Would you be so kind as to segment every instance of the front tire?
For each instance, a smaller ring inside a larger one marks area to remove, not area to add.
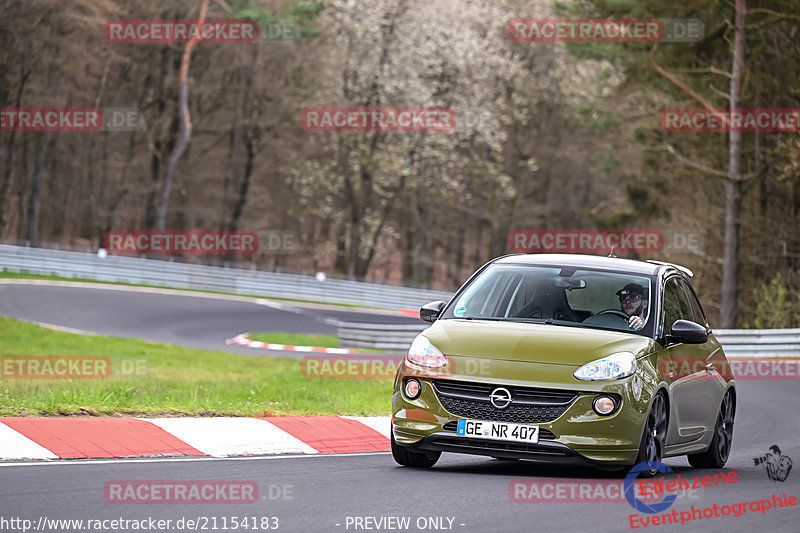
[[[691,466],[697,468],[722,468],[728,460],[732,444],[734,418],[735,416],[735,402],[732,394],[729,389],[724,395],[720,408],[714,430],[714,436],[708,449],[704,452],[696,454],[688,454],[688,460]]]
[[[654,477],[658,472],[658,463],[662,461],[667,430],[667,412],[666,401],[662,393],[657,393],[654,398],[648,414],[642,438],[639,449],[639,453],[636,460],[636,464],[643,463],[647,463],[648,469],[641,472],[639,476],[646,477]]]
[[[430,468],[435,465],[441,455],[441,451],[435,452],[430,451],[421,453],[412,451],[396,443],[393,434],[391,436],[391,449],[394,460],[402,466],[420,468]]]

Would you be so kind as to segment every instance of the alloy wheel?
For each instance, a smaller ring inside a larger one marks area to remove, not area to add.
[[[650,473],[654,475],[657,471],[657,464],[663,457],[667,426],[666,402],[661,394],[657,394],[654,399],[648,416],[645,433],[645,457]]]

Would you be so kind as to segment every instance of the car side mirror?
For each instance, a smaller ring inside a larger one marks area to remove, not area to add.
[[[430,322],[434,322],[438,318],[441,313],[447,302],[443,301],[434,301],[426,304],[420,308],[420,318],[424,321]]]
[[[701,325],[691,321],[680,319],[672,323],[671,332],[667,337],[668,343],[702,344],[708,341],[708,331]]]

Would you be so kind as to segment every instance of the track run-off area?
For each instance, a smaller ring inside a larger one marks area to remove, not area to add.
[[[488,532],[581,531],[798,532],[799,507],[786,504],[793,497],[800,500],[800,474],[795,466],[782,481],[770,479],[764,464],[755,464],[777,444],[785,457],[800,460],[800,419],[796,405],[800,387],[797,379],[779,380],[744,380],[737,382],[738,401],[732,453],[724,472],[736,472],[735,482],[683,491],[669,508],[655,514],[638,511],[610,487],[624,484],[624,475],[583,468],[447,454],[430,471],[398,467],[389,453],[298,454],[246,457],[171,457],[0,462],[0,531],[269,531],[439,531]],[[224,340],[245,331],[281,331],[289,333],[335,334],[335,321],[415,323],[400,312],[366,310],[171,291],[48,283],[0,283],[0,314],[79,331],[262,356],[299,357],[303,355],[226,345]],[[713,475],[719,471],[690,468],[684,456],[663,461],[673,470],[665,480]],[[211,499],[199,492],[198,501],[190,500],[191,491],[207,490],[203,483],[217,483]],[[653,517],[673,514],[675,522],[664,525],[653,521]],[[124,494],[143,482],[151,483],[144,492]],[[580,497],[568,498],[571,489]]]

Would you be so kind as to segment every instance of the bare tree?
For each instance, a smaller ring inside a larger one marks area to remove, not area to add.
[[[161,193],[161,200],[156,225],[157,229],[163,231],[166,226],[166,218],[169,205],[169,200],[176,168],[191,139],[192,125],[189,110],[188,98],[189,88],[188,76],[192,50],[198,41],[199,35],[199,30],[185,46],[181,61],[179,76],[180,91],[179,98],[180,136],[168,163],[167,170]],[[199,29],[205,22],[209,0],[202,0],[199,19],[197,23]]]
[[[739,239],[738,235],[739,189],[742,140],[742,133],[731,128],[729,135],[729,162],[728,177],[725,184],[725,207],[726,205],[723,263],[721,312],[720,318],[721,328],[735,328],[737,320],[737,275]],[[746,9],[745,0],[735,0],[735,29],[732,72],[730,86],[730,109],[732,113],[738,110],[741,99],[745,47],[744,49]]]

